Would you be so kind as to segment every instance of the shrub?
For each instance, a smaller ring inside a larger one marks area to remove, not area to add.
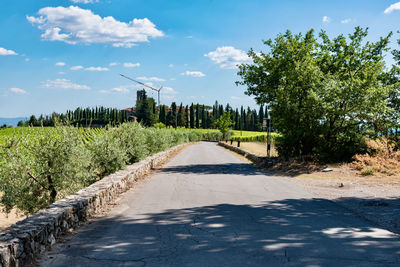
[[[202,133],[171,129],[151,128],[143,128],[139,123],[126,123],[117,128],[99,129],[81,129],[67,126],[51,128],[29,128],[4,140],[0,145],[0,189],[3,193],[0,201],[8,213],[14,206],[27,214],[32,213],[47,206],[56,200],[73,193],[99,179],[122,168],[127,164],[139,161],[152,154],[162,151],[178,144],[190,141],[199,141],[202,137]]]
[[[203,133],[195,131],[190,131],[186,134],[188,135],[188,140],[191,142],[198,142],[198,141],[202,140],[203,137]]]
[[[92,142],[88,143],[87,147],[90,152],[92,161],[91,164],[95,172],[96,176],[101,177],[112,173],[122,168],[128,161],[128,156],[127,151],[125,151],[126,148],[119,137],[119,132],[115,129],[110,129],[104,134],[96,136]]]
[[[203,133],[203,140],[210,141],[221,141],[223,138],[223,134],[220,132],[209,131],[205,133]]]
[[[136,123],[125,123],[115,130],[123,149],[126,153],[128,163],[133,163],[141,160],[147,157],[150,153],[146,145],[146,133],[145,129],[140,124]]]
[[[162,129],[166,128],[166,125],[164,123],[160,122],[156,123],[152,126],[155,128],[159,128]]]
[[[362,172],[369,169],[373,169],[375,173],[376,172],[384,173],[390,175],[392,175],[400,172],[400,150],[395,150],[396,144],[393,140],[390,140],[385,137],[383,137],[375,140],[371,139],[367,139],[363,141],[364,150],[367,152],[363,154],[358,154],[353,157],[353,161],[348,165],[352,168],[358,170]]]
[[[373,175],[375,171],[374,168],[365,168],[361,171],[361,175],[365,176],[372,175]]]

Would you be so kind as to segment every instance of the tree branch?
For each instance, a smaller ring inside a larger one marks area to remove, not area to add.
[[[31,178],[40,185],[43,186],[41,187],[47,190],[49,190],[49,188],[45,186],[37,180],[38,179],[34,177],[30,171],[27,172],[27,173],[29,176]]]

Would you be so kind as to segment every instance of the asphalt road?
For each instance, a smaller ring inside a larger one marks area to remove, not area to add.
[[[317,198],[291,182],[270,175],[241,160],[231,153],[213,143],[204,143],[189,146],[149,178],[122,196],[117,206],[106,216],[82,228],[69,241],[56,246],[53,250],[44,256],[40,264],[44,266],[313,266],[400,266],[400,237],[388,231],[381,229],[358,217],[347,210],[327,200]]]

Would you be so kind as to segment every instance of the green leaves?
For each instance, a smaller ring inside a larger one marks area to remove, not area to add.
[[[376,135],[382,129],[378,127],[390,111],[387,100],[391,89],[389,85],[384,82],[386,70],[383,55],[388,49],[388,44],[391,33],[375,42],[365,42],[369,30],[358,27],[346,38],[342,34],[332,39],[322,30],[319,35],[320,39],[316,40],[313,30],[308,31],[304,36],[300,34],[294,35],[289,31],[265,42],[268,52],[256,53],[250,49],[249,56],[253,58],[253,64],[244,64],[239,67],[238,75],[242,78],[236,83],[247,86],[246,94],[254,96],[258,104],[265,104],[269,106],[274,127],[283,134],[278,148],[281,156],[288,157],[316,154],[322,157],[329,156],[332,160],[350,158],[357,150],[361,136],[367,133],[372,127]]]
[[[218,129],[219,129],[223,136],[223,138],[226,138],[226,134],[228,133],[229,129],[229,127],[233,125],[233,121],[231,120],[231,116],[229,112],[224,112],[216,121],[216,125]]]
[[[46,207],[53,202],[77,191],[89,185],[95,181],[122,168],[126,165],[141,160],[150,155],[184,142],[201,140],[202,134],[183,130],[144,128],[136,123],[125,123],[118,128],[98,129],[85,129],[70,127],[40,128],[26,128],[22,131],[16,132],[12,137],[5,140],[5,144],[0,145],[0,191],[3,192],[0,201],[7,213],[15,207],[25,213],[29,214]]]

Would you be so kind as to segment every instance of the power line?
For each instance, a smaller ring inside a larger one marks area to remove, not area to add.
[[[160,108],[160,92],[162,88],[162,86],[158,89],[152,87],[148,85],[136,80],[126,76],[122,74],[119,74],[123,77],[137,83],[142,85],[148,88],[157,92],[158,94],[158,105]]]

